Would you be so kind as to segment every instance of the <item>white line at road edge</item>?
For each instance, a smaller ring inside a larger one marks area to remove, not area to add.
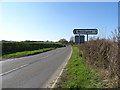
[[[71,46],[71,53],[70,54],[65,61],[66,63],[65,64],[62,68],[61,72],[60,73],[51,87],[52,88],[54,88],[56,84],[57,83],[59,78],[62,74],[64,69],[71,57],[73,51]]]

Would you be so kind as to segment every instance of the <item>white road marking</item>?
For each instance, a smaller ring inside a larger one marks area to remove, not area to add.
[[[2,76],[12,72],[24,67],[25,67],[30,64],[26,64],[24,65],[23,65],[19,67],[8,71],[0,74],[0,76]]]
[[[65,65],[63,66],[61,72],[60,73],[51,87],[52,88],[54,88],[56,84],[57,83],[59,78],[62,74],[64,69],[68,62],[68,60],[70,60],[73,50],[72,52],[72,46],[71,48],[71,53],[70,54],[65,61],[66,61]]]
[[[8,71],[0,74],[0,76],[2,76],[12,72],[22,68],[27,66],[31,64],[32,62],[29,63],[24,65],[23,65],[14,69]],[[42,58],[39,59],[43,59],[48,57],[54,54],[50,54]],[[16,59],[12,59],[10,61],[14,60]],[[35,61],[34,63],[38,61],[39,60]],[[1,64],[3,61],[0,62]]]
[[[7,62],[12,61],[18,59],[16,58],[12,59],[8,59],[4,61],[0,61],[1,62]]]

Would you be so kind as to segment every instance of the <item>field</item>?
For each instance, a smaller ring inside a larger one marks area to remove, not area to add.
[[[2,54],[3,58],[8,57],[22,56],[27,55],[33,54],[41,52],[44,52],[46,49],[46,51],[61,47],[62,47],[62,44],[61,43],[57,43],[43,42],[2,42]]]

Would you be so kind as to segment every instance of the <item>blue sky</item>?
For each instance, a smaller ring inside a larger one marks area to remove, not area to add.
[[[47,41],[45,40],[53,41],[57,41],[62,38],[69,40],[71,36],[75,36],[73,34],[73,29],[78,28],[96,28],[99,30],[99,34],[94,36],[105,37],[111,35],[111,31],[114,31],[118,26],[118,3],[116,2],[69,2],[22,2],[5,2],[0,4],[1,8],[0,6],[2,20],[0,28],[1,35],[0,36],[0,40],[11,40],[15,41],[32,40]]]

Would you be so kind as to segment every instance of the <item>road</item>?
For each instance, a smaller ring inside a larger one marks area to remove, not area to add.
[[[62,68],[69,59],[70,55],[71,57],[72,50],[70,46],[66,47],[60,48],[54,50],[39,54],[25,57],[17,58],[13,59],[9,59],[2,61],[1,60],[2,66],[2,74],[1,72],[0,77],[2,77],[2,88],[45,88],[50,87],[50,83],[52,86],[53,81],[55,80],[57,76],[60,72]]]

